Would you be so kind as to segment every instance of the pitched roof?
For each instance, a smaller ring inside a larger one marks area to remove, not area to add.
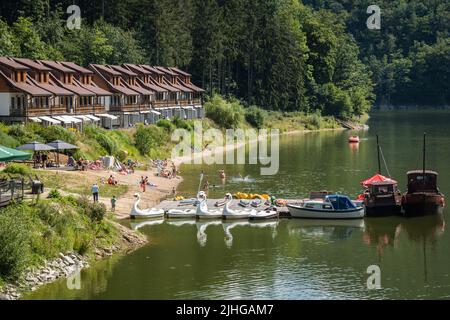
[[[117,71],[128,76],[137,76],[137,74],[136,73],[129,70],[120,66],[116,65],[108,65],[108,66],[116,71]]]
[[[156,84],[150,83],[145,83],[139,79],[138,80],[141,84],[141,86],[148,88],[154,91],[155,92],[168,92],[168,90],[158,86]]]
[[[103,71],[111,75],[116,76],[121,76],[121,73],[116,71],[111,68],[107,66],[96,64],[91,64],[90,66],[97,70]]]
[[[76,85],[81,87],[94,93],[95,95],[100,96],[111,96],[112,94],[112,93],[101,88],[95,85],[89,84],[84,84],[75,79],[74,81],[76,84]]]
[[[143,68],[150,71],[151,72],[155,74],[161,75],[165,75],[163,74],[165,73],[153,67],[146,65],[139,65]]]
[[[180,75],[186,76],[190,76],[192,75],[188,73],[175,67],[170,67],[169,69],[174,72]]]
[[[151,73],[150,71],[138,65],[134,64],[123,64],[123,66],[135,72],[141,73],[146,75],[150,75]]]
[[[10,86],[19,91],[24,92],[33,96],[50,96],[53,95],[49,92],[34,85],[26,83],[21,83],[13,81],[1,71],[0,72],[0,77],[3,77]]]
[[[55,61],[45,60],[38,60],[38,62],[39,62],[48,67],[49,67],[54,70],[64,73],[75,73],[75,71],[66,67],[59,63]]]
[[[51,69],[30,59],[22,58],[13,58],[13,60],[21,64],[33,69],[40,71],[51,71]]]
[[[23,70],[25,71],[30,69],[28,67],[16,62],[10,58],[4,57],[0,57],[0,64],[1,64],[9,68],[16,70]]]
[[[75,71],[81,74],[93,74],[93,71],[78,65],[72,62],[60,62],[62,65]]]
[[[61,87],[56,84],[50,79],[49,78],[49,83],[40,83],[33,79],[29,77],[30,82],[34,85],[38,87],[59,96],[73,96],[73,93]]]
[[[159,66],[155,66],[153,67],[160,71],[164,73],[165,74],[167,74],[173,76],[177,76],[177,73],[176,73],[172,71],[167,68]]]

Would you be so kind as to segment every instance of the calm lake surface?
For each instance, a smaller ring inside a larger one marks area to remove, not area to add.
[[[47,285],[25,298],[30,299],[368,299],[412,299],[450,298],[450,235],[444,226],[448,208],[443,217],[430,217],[407,219],[399,217],[345,221],[282,220],[270,223],[257,223],[239,222],[234,225],[217,222],[207,226],[193,222],[179,223],[157,222],[153,225],[142,226],[141,231],[149,236],[150,244],[126,256],[117,256],[99,263],[81,273],[81,290],[68,290],[66,279]],[[399,181],[399,185],[404,192],[406,183],[405,171],[421,168],[422,133],[428,132],[428,168],[440,172],[439,185],[444,194],[450,195],[450,112],[431,112],[406,112],[374,114],[369,122],[370,130],[358,134],[363,138],[357,149],[347,144],[348,131],[324,132],[285,136],[281,137],[279,174],[272,176],[259,176],[259,166],[249,165],[223,166],[185,166],[181,168],[185,180],[179,189],[182,194],[192,196],[198,188],[200,170],[204,169],[206,178],[212,184],[220,185],[209,196],[222,198],[225,192],[271,193],[286,198],[302,198],[310,191],[326,189],[356,196],[361,190],[359,182],[377,172],[376,142],[375,135],[379,134],[383,151],[391,176]],[[367,268],[372,265],[381,267],[381,290],[367,290]],[[225,168],[229,180],[222,186],[216,171]],[[207,237],[197,237],[199,230],[206,233]],[[236,178],[240,175],[249,177],[247,181]]]

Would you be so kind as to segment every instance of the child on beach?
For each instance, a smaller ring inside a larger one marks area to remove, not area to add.
[[[111,211],[114,212],[115,212],[116,206],[116,204],[117,200],[115,195],[114,194],[111,200],[111,209],[112,207]]]

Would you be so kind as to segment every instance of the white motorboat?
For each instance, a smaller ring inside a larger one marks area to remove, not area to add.
[[[252,209],[234,210],[230,208],[233,198],[231,194],[229,193],[228,192],[225,196],[226,202],[225,206],[223,210],[223,214],[222,215],[225,220],[246,219],[248,219],[252,214],[256,214],[257,212],[256,210]]]
[[[279,213],[273,208],[268,208],[265,210],[257,211],[251,214],[250,213],[249,219],[252,220],[263,220],[276,219],[279,217]]]
[[[206,219],[221,219],[222,217],[222,210],[212,210],[208,209],[207,201],[207,197],[205,192],[201,191],[200,193],[199,191],[198,197],[200,202],[197,207],[196,213],[196,217],[201,220]]]
[[[197,230],[197,240],[200,245],[202,247],[206,245],[207,239],[206,229],[210,226],[213,225],[219,225],[223,222],[216,220],[212,220],[214,221],[198,221],[196,222]]]
[[[234,222],[226,222],[222,223],[223,228],[225,233],[225,243],[228,248],[231,248],[233,243],[233,235],[231,234],[231,230],[236,227],[239,226],[248,226],[250,222],[246,221],[236,221]]]
[[[347,196],[339,195],[327,195],[324,199],[306,200],[301,205],[288,204],[287,206],[292,217],[296,218],[315,219],[360,219],[364,217],[365,213],[364,207],[355,205]]]
[[[131,219],[148,219],[159,218],[164,217],[164,211],[165,210],[156,208],[146,209],[144,210],[139,208],[140,198],[140,196],[137,192],[134,196],[136,199],[133,207],[130,214]]]

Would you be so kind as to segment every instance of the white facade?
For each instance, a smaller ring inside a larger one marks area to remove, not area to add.
[[[9,93],[6,93],[2,92],[1,94],[0,92],[0,116],[9,116],[10,114],[10,108],[11,98],[13,94]]]

